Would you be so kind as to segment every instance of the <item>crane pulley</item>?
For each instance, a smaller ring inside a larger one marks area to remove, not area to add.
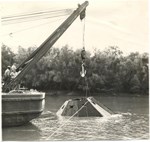
[[[85,11],[87,10],[85,9],[81,12],[80,16],[80,20],[83,20],[84,19],[86,15]]]

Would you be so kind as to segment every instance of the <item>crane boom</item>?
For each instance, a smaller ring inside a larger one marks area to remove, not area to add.
[[[80,14],[80,19],[81,17],[81,15],[85,15],[84,13],[89,3],[87,2],[89,1],[85,1],[83,4],[79,5],[77,9],[73,11],[73,13],[57,28],[42,44],[26,59],[20,65],[17,69],[18,72],[21,68],[22,69],[20,73],[11,81],[3,86],[3,91],[6,92],[7,92],[13,89],[18,85],[21,80],[25,75],[32,67],[35,64],[42,58],[53,45],[61,36],[75,20]]]

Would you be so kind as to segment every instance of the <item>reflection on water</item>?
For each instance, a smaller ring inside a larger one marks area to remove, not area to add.
[[[108,118],[104,117],[73,117],[70,121],[68,117],[58,117],[54,114],[66,100],[72,98],[77,98],[77,96],[56,96],[58,97],[46,96],[46,107],[44,112],[41,117],[36,119],[32,120],[32,122],[27,125],[19,127],[5,128],[3,130],[3,140],[17,140],[15,141],[24,140],[30,141],[35,140],[41,141],[48,140],[105,140],[122,140],[149,139],[149,130],[148,126],[149,126],[148,103],[148,97],[94,97],[98,100],[113,110],[116,114],[115,114]]]
[[[19,127],[11,127],[3,128],[2,134],[3,140],[10,141],[26,141],[24,140],[28,141],[32,139],[30,138],[34,138],[34,140],[38,140],[40,139],[40,135],[41,131],[37,126],[32,123],[27,123],[29,124]]]

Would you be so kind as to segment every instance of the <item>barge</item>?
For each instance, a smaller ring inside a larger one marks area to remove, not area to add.
[[[40,92],[36,92],[32,93],[33,92],[16,93],[11,92],[9,93],[2,93],[2,127],[15,126],[23,125],[27,123],[33,119],[38,117],[43,112],[45,105],[45,93]]]

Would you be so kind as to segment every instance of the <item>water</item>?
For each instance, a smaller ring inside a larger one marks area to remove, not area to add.
[[[41,117],[36,119],[32,120],[32,122],[27,125],[18,127],[6,128],[2,128],[2,136],[3,140],[12,141],[30,141],[59,140],[75,140],[73,141],[80,140],[86,141],[97,140],[145,140],[149,139],[149,108],[148,97],[138,96],[135,97],[131,96],[126,97],[120,96],[103,96],[93,97],[95,98],[115,112],[115,114],[108,118],[100,117],[102,118],[96,117],[74,117],[69,120],[69,117],[57,117],[55,114],[57,111],[66,100],[72,98],[76,98],[79,96],[46,96],[46,101],[45,110]]]

